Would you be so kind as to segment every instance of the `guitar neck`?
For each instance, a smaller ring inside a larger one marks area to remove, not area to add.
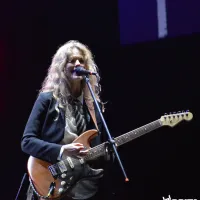
[[[161,127],[162,125],[162,123],[159,118],[159,120],[157,120],[141,127],[124,134],[120,136],[115,138],[114,141],[115,139],[116,146],[120,146],[132,140],[145,134]],[[103,155],[104,155],[105,149],[105,143],[103,143],[97,146],[96,146],[89,150],[88,154],[83,158],[86,160],[92,160]]]
[[[117,146],[120,146],[132,140],[145,134],[161,127],[162,126],[162,122],[161,124],[160,120],[157,120],[141,127],[124,134],[116,138],[115,137],[115,142]]]

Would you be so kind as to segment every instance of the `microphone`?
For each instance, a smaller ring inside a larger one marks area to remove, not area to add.
[[[75,71],[78,76],[87,75],[95,75],[98,73],[87,70],[80,66],[76,67],[73,71],[74,73]]]

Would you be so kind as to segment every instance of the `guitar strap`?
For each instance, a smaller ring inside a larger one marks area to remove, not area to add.
[[[94,123],[97,130],[99,131],[97,124],[97,122],[95,112],[94,105],[92,101],[90,101],[90,102],[86,100],[87,101],[85,101],[89,112],[92,118],[93,122]]]

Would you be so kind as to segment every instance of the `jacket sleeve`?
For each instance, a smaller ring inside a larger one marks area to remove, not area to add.
[[[42,140],[41,135],[42,129],[48,109],[48,107],[50,103],[50,99],[49,99],[47,94],[45,93],[41,93],[35,102],[30,115],[27,123],[22,137],[21,144],[22,151],[32,156],[46,161],[52,163],[56,163],[58,158],[61,147],[61,145],[54,143],[52,143]]]

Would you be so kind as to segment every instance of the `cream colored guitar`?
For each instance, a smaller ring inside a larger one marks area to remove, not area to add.
[[[96,159],[101,156],[105,155],[105,151],[106,142],[92,148],[90,148],[90,140],[97,135],[97,130],[90,130],[85,132],[74,141],[81,143],[90,150],[87,155],[81,158],[68,157],[66,160],[63,160],[55,164],[52,164],[30,156],[28,160],[28,171],[31,184],[35,193],[42,199],[50,199],[54,200],[67,195],[67,191],[79,180],[88,177],[102,176],[103,169],[92,169],[87,163],[87,161]],[[159,119],[141,127],[124,134],[114,139],[117,147],[118,146],[122,145],[136,138],[163,126],[168,126],[173,127],[182,121],[190,121],[193,117],[192,112],[181,112],[183,113],[172,114],[163,116]]]

